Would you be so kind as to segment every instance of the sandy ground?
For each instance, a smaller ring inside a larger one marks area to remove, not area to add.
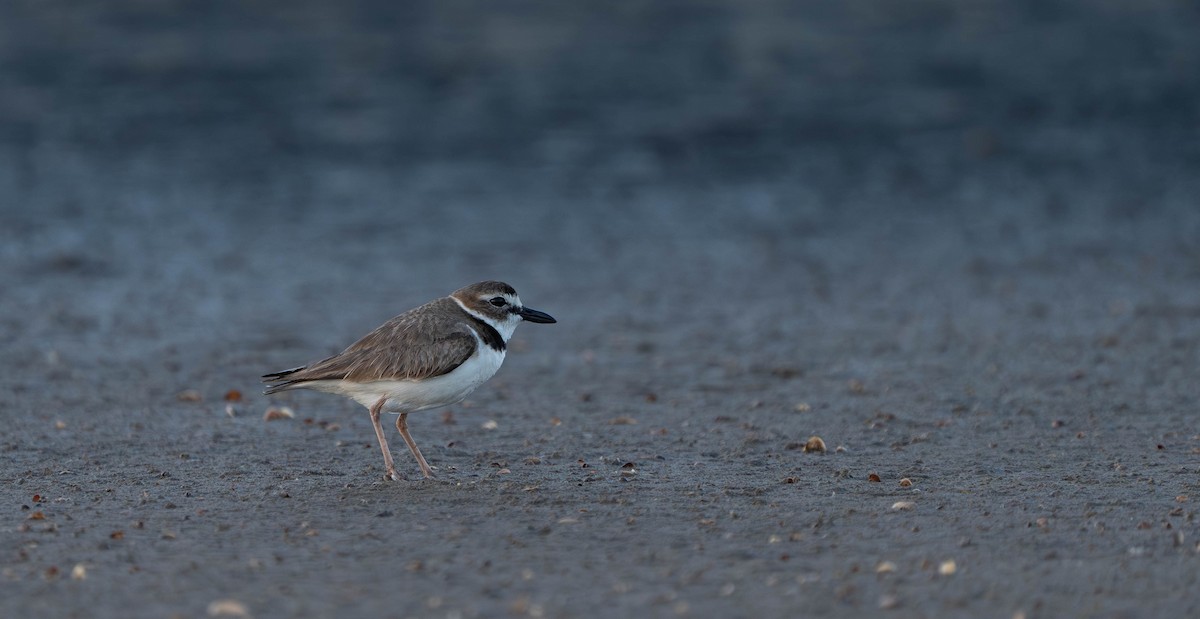
[[[633,4],[619,11],[524,6],[506,14],[464,3],[357,4],[329,13],[320,2],[173,6],[130,2],[65,8],[20,1],[0,8],[0,617],[795,617],[1179,617],[1200,615],[1200,428],[1197,423],[1200,357],[1200,43],[1200,15],[1185,2],[843,3],[836,8],[765,4]],[[391,315],[478,279],[503,278],[560,323],[520,327],[502,371],[464,403],[409,420],[438,477],[426,481],[393,435],[402,482],[387,483],[365,410],[331,395],[260,396],[257,376],[334,353]],[[290,406],[296,419],[264,422],[269,405]],[[828,451],[805,453],[808,437],[821,436]]]

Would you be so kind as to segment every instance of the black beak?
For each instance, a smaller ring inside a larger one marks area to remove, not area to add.
[[[557,321],[549,315],[543,312],[526,307],[523,307],[515,312],[525,320],[536,323],[556,323]]]

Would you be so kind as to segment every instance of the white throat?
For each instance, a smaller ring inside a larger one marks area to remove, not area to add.
[[[455,297],[451,297],[465,312],[491,326],[499,333],[506,344],[510,339],[517,326],[523,319],[518,315],[509,313],[506,319],[502,321],[496,321],[493,317],[486,316],[472,310],[464,305],[460,300]]]

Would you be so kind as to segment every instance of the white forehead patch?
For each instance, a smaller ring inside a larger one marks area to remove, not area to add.
[[[516,327],[522,320],[520,315],[506,311],[512,308],[522,307],[519,296],[512,294],[491,294],[479,296],[479,303],[484,305],[491,309],[500,310],[505,312],[502,318],[498,320],[481,312],[473,310],[456,297],[451,297],[463,310],[490,325],[500,333],[505,342],[510,339]],[[504,298],[508,304],[501,308],[491,307],[490,300],[497,297]]]
[[[521,302],[518,295],[512,294],[484,294],[479,297],[480,301],[486,303],[490,303],[491,299],[499,297],[504,299],[510,307],[522,307]]]

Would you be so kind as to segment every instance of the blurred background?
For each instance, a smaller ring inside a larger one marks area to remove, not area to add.
[[[332,321],[370,322],[382,305],[404,306],[483,277],[508,278],[568,299],[597,290],[661,310],[664,285],[682,307],[704,295],[753,299],[889,302],[897,295],[936,293],[952,303],[964,277],[991,277],[1031,253],[1049,269],[1116,256],[1119,274],[1137,279],[1137,260],[1196,264],[1196,174],[1200,160],[1200,11],[1194,3],[1165,0],[742,2],[515,3],[435,2],[16,2],[0,7],[0,186],[4,264],[9,280],[57,278],[63,286],[5,293],[15,314],[57,316],[39,328],[10,317],[4,335],[20,340],[120,324],[123,306],[153,306],[229,336],[267,327],[266,321],[229,327],[226,303],[249,305],[248,320],[299,302]],[[897,267],[911,274],[902,284],[854,274]],[[183,327],[139,316],[132,331]],[[348,297],[372,302],[366,317],[340,307]],[[86,310],[75,303],[95,283]]]
[[[451,615],[627,616],[647,607],[682,614],[790,616],[798,606],[834,617],[898,606],[916,615],[1069,616],[1092,604],[1131,615],[1194,616],[1194,526],[1185,500],[1195,489],[1195,373],[1200,357],[1200,3],[1183,0],[628,1],[622,2],[7,0],[0,2],[0,403],[4,500],[18,522],[0,578],[19,582],[0,605],[10,616],[125,616],[134,606],[153,616],[200,616],[212,600],[232,595],[261,616],[394,616],[399,607]],[[394,314],[474,281],[505,279],[559,324],[522,327],[505,368],[447,423],[435,414],[412,421],[416,438],[444,480],[381,486],[368,420],[354,403],[312,394],[288,395],[295,422],[264,424],[257,376],[332,354]],[[77,563],[94,574],[72,596],[48,595]],[[798,449],[814,434],[845,450],[821,458]],[[955,580],[932,574],[950,556],[962,566]],[[876,577],[872,565],[894,559],[897,578]],[[900,495],[919,501],[916,512],[888,510]],[[615,475],[623,462],[636,462],[640,483]],[[223,411],[230,390],[244,394],[236,415]]]
[[[1049,357],[1073,364],[1079,353],[1061,346],[1135,328],[1137,316],[1189,316],[1200,288],[1180,284],[1200,277],[1200,41],[1195,3],[1166,1],[854,1],[838,3],[750,2],[511,3],[433,2],[6,2],[0,10],[0,243],[6,287],[3,332],[10,363],[46,358],[59,378],[84,370],[151,376],[149,400],[206,381],[219,385],[333,352],[394,313],[479,279],[506,279],[569,327],[541,334],[559,367],[579,363],[580,390],[610,389],[619,377],[578,361],[580,352],[606,350],[635,392],[645,387],[647,362],[682,380],[743,366],[829,367],[836,376],[871,375],[929,351],[971,354],[982,367],[1003,357],[1034,374]],[[36,384],[47,369],[26,366]]]
[[[4,143],[27,181],[53,152],[125,163],[140,160],[233,183],[266,183],[300,165],[354,164],[404,168],[436,161],[477,162],[545,173],[544,182],[579,189],[609,175],[605,187],[631,187],[649,181],[802,177],[815,185],[837,172],[859,181],[875,177],[875,166],[931,189],[945,189],[981,159],[1063,166],[1143,147],[1169,162],[1194,141],[1197,91],[1196,6],[1165,0],[904,2],[622,2],[620,4],[425,2],[119,2],[6,2],[2,29]],[[1119,129],[1131,130],[1124,141],[1110,137]]]

